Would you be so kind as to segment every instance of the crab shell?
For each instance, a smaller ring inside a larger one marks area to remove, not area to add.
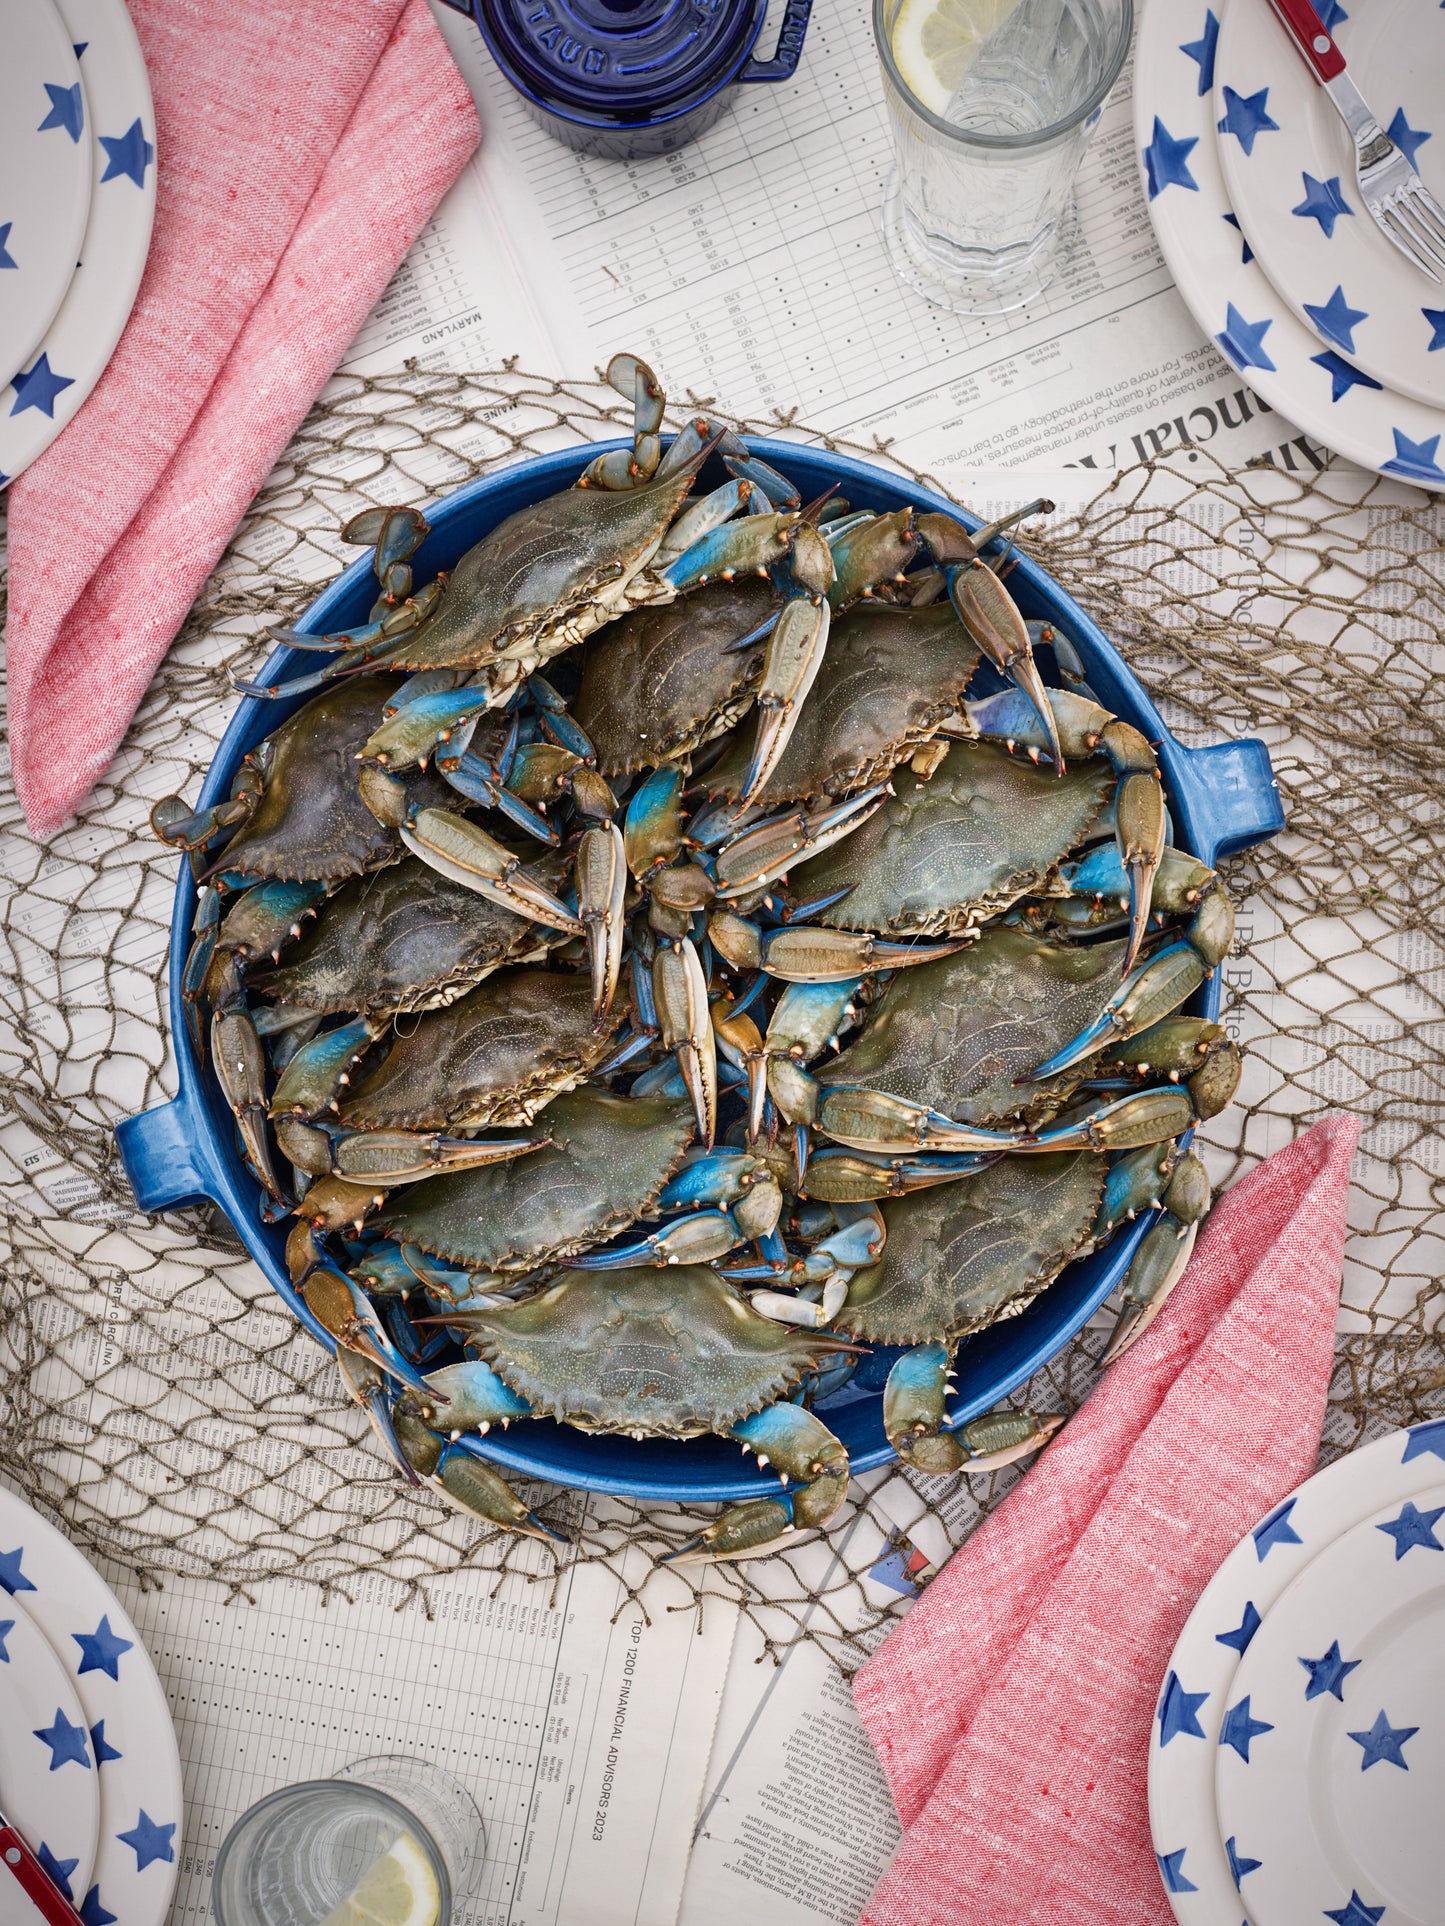
[[[840,798],[883,778],[959,711],[963,692],[981,659],[980,647],[968,636],[948,602],[919,609],[904,609],[861,603],[831,629],[822,664],[775,769],[755,801],[767,806],[824,796]],[[710,794],[735,799],[741,795],[751,747],[739,742],[705,778]]]
[[[591,984],[586,976],[523,968],[496,973],[448,1007],[428,1012],[397,1032],[385,1059],[352,1088],[341,1114],[344,1125],[366,1129],[447,1129],[526,1124],[554,1096],[580,1083],[608,1052],[610,1035],[624,1014],[617,1010],[599,1027],[594,1026]]]
[[[468,1315],[467,1335],[508,1386],[529,1401],[535,1410],[580,1428],[682,1438],[721,1431],[775,1401],[817,1366],[819,1346],[801,1331],[757,1315],[737,1290],[709,1267],[680,1265],[663,1269],[568,1275],[515,1307]]]
[[[367,676],[341,681],[303,705],[266,740],[263,794],[254,812],[230,840],[214,867],[258,878],[298,881],[341,881],[394,862],[402,847],[396,830],[380,823],[362,798],[358,784],[358,754],[376,726],[377,713],[399,685],[395,677]],[[456,797],[438,778],[427,774],[413,793],[418,801]]]
[[[573,485],[507,517],[461,557],[431,618],[399,643],[389,663],[410,671],[454,667],[476,668],[506,658],[524,659],[523,674],[627,608],[629,584],[651,558],[688,494],[693,475],[687,468],[663,482],[624,491]]]
[[[572,715],[594,744],[604,776],[624,774],[684,757],[733,726],[753,703],[753,688],[765,654],[765,638],[740,652],[736,645],[759,628],[778,603],[771,581],[754,575],[718,582],[679,602],[635,611],[597,635],[588,651]]]
[[[848,889],[849,895],[820,918],[828,926],[891,935],[964,935],[1024,897],[1059,889],[1056,867],[1090,833],[1114,788],[1113,771],[1101,757],[1070,764],[1064,776],[985,742],[956,742],[926,781],[904,769],[895,778],[896,792],[848,838],[795,870],[790,885],[802,899]]]
[[[249,987],[276,1001],[323,1014],[348,1013],[389,1015],[445,1008],[501,965],[534,962],[566,939],[565,934],[527,921],[409,856],[375,875],[351,881],[325,904],[316,923],[283,966],[248,978]],[[552,891],[561,885],[566,866],[559,853],[548,851],[527,871]]]
[[[1074,949],[1005,925],[993,925],[967,947],[947,957],[898,972],[882,996],[866,1029],[836,1059],[814,1072],[820,1085],[863,1085],[936,1110],[960,1122],[995,1128],[1013,1119],[1033,1126],[1055,1114],[1088,1070],[1085,1064],[1056,1078],[1019,1082],[1097,1018],[1119,985],[1124,944],[1114,941]]]
[[[507,1162],[422,1181],[384,1207],[379,1221],[387,1234],[462,1268],[516,1273],[574,1254],[621,1231],[647,1212],[682,1161],[693,1136],[693,1110],[687,1100],[621,1098],[590,1088],[557,1097],[545,1111],[545,1127],[553,1143],[524,1159],[526,1170]]]
[[[1023,1311],[1089,1240],[1103,1191],[1107,1160],[1094,1151],[1067,1154],[1006,1157],[975,1176],[884,1204],[888,1243],[880,1263],[856,1273],[835,1329],[863,1342],[908,1345],[929,1341],[949,1342]]]

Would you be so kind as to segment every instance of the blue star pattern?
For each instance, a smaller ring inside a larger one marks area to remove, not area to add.
[[[1210,93],[1214,85],[1216,57],[1220,23],[1211,8],[1206,13],[1201,39],[1181,46],[1179,50],[1199,64],[1198,95],[1202,97]]]
[[[1354,353],[1353,331],[1361,322],[1368,318],[1368,311],[1354,309],[1349,305],[1341,286],[1337,286],[1327,303],[1320,305],[1303,304],[1306,313],[1318,333],[1346,353]]]
[[[1197,1885],[1188,1879],[1181,1868],[1186,1848],[1181,1848],[1169,1854],[1155,1854],[1166,1893],[1182,1894],[1199,1891]]]
[[[1305,194],[1304,200],[1290,211],[1297,217],[1316,219],[1326,238],[1333,238],[1336,222],[1341,215],[1354,216],[1354,211],[1345,199],[1338,176],[1331,177],[1328,181],[1320,181],[1307,172],[1302,172]]]
[[[1445,484],[1445,469],[1438,463],[1437,456],[1441,436],[1437,434],[1417,443],[1412,440],[1399,429],[1394,427],[1395,456],[1381,465],[1383,472],[1395,474],[1414,481],[1422,481],[1432,484]]]
[[[1251,156],[1254,144],[1260,132],[1280,130],[1267,111],[1268,87],[1251,96],[1242,96],[1226,84],[1223,91],[1227,111],[1217,124],[1217,132],[1232,134],[1238,139],[1246,155]]]
[[[1187,156],[1198,143],[1196,136],[1177,140],[1170,135],[1157,115],[1154,120],[1152,141],[1143,149],[1148,198],[1153,200],[1170,184],[1198,192],[1198,185],[1187,166]]]
[[[54,1723],[50,1728],[35,1729],[34,1735],[50,1748],[52,1755],[49,1770],[53,1772],[70,1762],[76,1762],[86,1770],[90,1769],[87,1728],[83,1725],[70,1724],[62,1708],[57,1708]]]
[[[1256,1720],[1251,1715],[1249,1694],[1236,1705],[1228,1709],[1220,1734],[1220,1744],[1232,1747],[1247,1764],[1251,1742],[1261,1735],[1275,1729],[1272,1724]]]
[[[1261,1564],[1276,1546],[1302,1543],[1301,1538],[1290,1522],[1290,1516],[1297,1502],[1296,1498],[1290,1498],[1270,1512],[1252,1532],[1258,1558]]]
[[[1337,1926],[1377,1926],[1384,1916],[1385,1906],[1369,1907],[1352,1887],[1349,1903],[1341,1909],[1325,1911],[1324,1917],[1335,1922]]]
[[[104,1719],[91,1728],[91,1742],[97,1766],[120,1759],[123,1755],[106,1740],[104,1733]]]
[[[13,222],[0,223],[0,269],[12,269],[17,268],[18,264],[8,250],[7,245]]]
[[[1235,1837],[1231,1836],[1225,1843],[1231,1875],[1237,1890],[1243,1877],[1260,1867],[1262,1860],[1246,1858],[1238,1849]]]
[[[1309,1681],[1304,1694],[1307,1701],[1328,1692],[1342,1702],[1343,1698],[1343,1683],[1349,1672],[1356,1668],[1361,1661],[1343,1661],[1337,1639],[1320,1659],[1299,1658],[1299,1663],[1309,1672]]]
[[[1387,130],[1390,137],[1405,154],[1411,165],[1415,166],[1415,156],[1420,146],[1432,137],[1429,131],[1412,128],[1408,122],[1403,107],[1398,109]]]
[[[81,1648],[81,1660],[78,1670],[78,1676],[95,1669],[102,1671],[114,1680],[118,1680],[118,1660],[123,1653],[133,1648],[133,1642],[120,1637],[111,1630],[107,1616],[103,1616],[95,1633],[70,1635]]]
[[[22,1591],[33,1591],[36,1587],[22,1572],[23,1547],[17,1547],[12,1553],[0,1552],[0,1588],[12,1596]]]
[[[1346,1735],[1361,1746],[1363,1753],[1362,1772],[1382,1761],[1391,1763],[1404,1770],[1409,1771],[1408,1762],[1404,1759],[1402,1749],[1405,1743],[1418,1732],[1420,1728],[1392,1728],[1383,1708],[1378,1714],[1372,1727],[1367,1732],[1351,1732]]]
[[[1226,223],[1231,225],[1240,234],[1242,250],[1241,265],[1248,265],[1255,257],[1247,238],[1243,232],[1237,217],[1232,213],[1227,213],[1221,217]]]
[[[1347,21],[1349,17],[1339,0],[1313,0],[1314,9],[1324,27],[1332,34],[1340,23]]]
[[[0,1624],[0,1663],[9,1663],[9,1655],[6,1646],[6,1639],[14,1627],[15,1621],[11,1620],[2,1620]]]
[[[105,1909],[101,1902],[98,1883],[90,1888],[84,1901],[78,1909],[79,1916],[85,1926],[114,1926],[118,1916]]]
[[[1214,338],[1236,367],[1243,370],[1253,366],[1272,371],[1277,367],[1263,346],[1263,338],[1274,323],[1269,318],[1257,323],[1248,322],[1231,302],[1227,306],[1226,329]],[[1257,1548],[1260,1543],[1260,1534],[1265,1528],[1260,1526],[1254,1534]],[[1289,1530],[1289,1538],[1297,1540],[1297,1535]],[[1267,1554],[1261,1550],[1260,1558]]]
[[[36,1858],[53,1883],[60,1888],[67,1900],[74,1899],[70,1879],[79,1863],[78,1857],[66,1860],[59,1859],[43,1840],[36,1848]]]
[[[1313,364],[1322,368],[1331,376],[1332,386],[1331,401],[1337,403],[1356,385],[1378,390],[1382,389],[1382,384],[1355,367],[1332,350],[1310,357]]]
[[[173,1862],[174,1854],[171,1842],[176,1829],[175,1823],[158,1824],[141,1808],[135,1828],[116,1835],[122,1843],[130,1846],[136,1852],[138,1873],[154,1861]]]
[[[17,398],[10,411],[12,417],[28,408],[36,408],[53,420],[55,400],[64,389],[73,384],[73,378],[62,377],[52,371],[48,359],[48,354],[43,351],[31,369],[15,374],[12,382]],[[26,1580],[24,1589],[34,1589]],[[0,1583],[4,1582],[2,1569],[0,1571]]]
[[[40,123],[37,132],[62,127],[76,144],[80,140],[84,122],[84,108],[81,82],[77,82],[68,87],[45,83],[45,89],[50,101],[50,107],[45,119]]]
[[[1204,1738],[1196,1716],[1198,1709],[1207,1701],[1208,1693],[1193,1694],[1185,1690],[1175,1672],[1171,1670],[1168,1675],[1158,1709],[1161,1748],[1180,1734]]]
[[[1233,1631],[1216,1635],[1216,1641],[1234,1649],[1242,1656],[1262,1623],[1261,1617],[1252,1601],[1247,1600],[1240,1626]]]
[[[1395,1543],[1395,1561],[1402,1559],[1411,1549],[1418,1547],[1443,1551],[1445,1547],[1435,1535],[1434,1527],[1445,1514],[1445,1505],[1427,1512],[1420,1512],[1412,1501],[1406,1500],[1397,1519],[1377,1526],[1378,1530],[1392,1537]]]
[[[1445,1419],[1416,1425],[1408,1433],[1402,1463],[1409,1463],[1415,1458],[1429,1454],[1437,1456],[1445,1463]],[[1437,337],[1431,348],[1445,346],[1445,310],[1438,311],[1421,310],[1437,330]]]
[[[138,186],[144,186],[146,170],[155,158],[155,149],[144,137],[141,121],[137,118],[123,136],[115,137],[100,136],[100,143],[106,152],[107,165],[101,176],[101,184],[122,176],[129,178]]]

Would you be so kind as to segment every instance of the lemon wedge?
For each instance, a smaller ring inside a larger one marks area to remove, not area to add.
[[[925,107],[942,116],[977,57],[983,41],[1013,12],[1020,0],[904,0],[892,28],[891,43],[894,60],[906,84]]]
[[[351,1894],[328,1915],[322,1926],[436,1926],[441,1907],[441,1893],[430,1863],[414,1839],[403,1832],[385,1855],[373,1863]]]

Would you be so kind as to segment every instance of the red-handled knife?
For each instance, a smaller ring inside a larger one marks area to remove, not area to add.
[[[0,1812],[0,1926],[25,1926],[37,1919],[47,1926],[82,1926],[79,1917],[21,1836]]]

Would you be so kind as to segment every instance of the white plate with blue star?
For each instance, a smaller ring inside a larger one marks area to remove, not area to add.
[[[89,1879],[96,1856],[100,1824],[100,1793],[89,1727],[71,1679],[35,1623],[0,1593],[0,1807],[54,1879],[69,1893]]]
[[[1334,1541],[1383,1509],[1422,1503],[1420,1495],[1445,1476],[1444,1419],[1395,1432],[1334,1462],[1275,1507],[1234,1549],[1200,1597],[1173,1651],[1162,1686],[1151,1738],[1148,1774],[1151,1832],[1162,1883],[1180,1926],[1240,1926],[1241,1898],[1252,1899],[1253,1875],[1234,1871],[1259,1851],[1251,1835],[1222,1829],[1216,1811],[1216,1770],[1222,1754],[1248,1765],[1258,1756],[1255,1743],[1273,1716],[1262,1712],[1239,1675],[1241,1666],[1285,1591]]]
[[[154,115],[144,61],[124,0],[56,0],[80,66],[88,112],[87,153],[95,180],[79,260],[57,314],[0,394],[0,488],[20,473],[53,441],[81,406],[103,373],[133,307],[148,254],[155,204],[156,184]]]
[[[1321,341],[1383,387],[1434,405],[1445,405],[1445,287],[1414,268],[1384,236],[1362,205],[1354,179],[1354,147],[1346,127],[1269,6],[1233,6],[1222,24],[1216,68],[1217,135],[1225,184],[1242,228],[1277,291]],[[1336,1],[1322,0],[1352,76],[1431,191],[1445,204],[1445,137],[1445,74],[1445,12],[1437,0],[1369,0],[1346,11]]]
[[[70,37],[50,0],[28,0],[6,8],[3,57],[0,61],[0,379],[8,379],[37,345],[61,304],[75,270],[91,200],[92,174],[84,90]]]
[[[1445,405],[1432,406],[1381,385],[1335,348],[1326,346],[1277,293],[1240,227],[1225,186],[1219,155],[1215,87],[1221,24],[1236,8],[1267,10],[1266,0],[1174,0],[1148,0],[1139,32],[1134,73],[1135,132],[1149,210],[1164,257],[1183,297],[1206,334],[1267,404],[1311,438],[1356,464],[1432,489],[1445,489]],[[1339,0],[1322,0],[1327,12]]]
[[[99,1838],[92,1867],[76,1868],[61,1878],[85,1926],[162,1926],[169,1909],[179,1868],[182,1832],[182,1788],[178,1746],[164,1691],[135,1628],[109,1588],[73,1544],[12,1493],[0,1487],[0,1620],[27,1617],[42,1631],[78,1699],[90,1743],[99,1798]]]
[[[1216,1808],[1232,1866],[1255,1926],[1288,1926],[1322,1918],[1344,1926],[1435,1926],[1442,1920],[1440,1836],[1445,1794],[1445,1482],[1436,1482],[1337,1536],[1280,1595],[1241,1660],[1233,1688],[1250,1707],[1248,1744],[1216,1748]]]

